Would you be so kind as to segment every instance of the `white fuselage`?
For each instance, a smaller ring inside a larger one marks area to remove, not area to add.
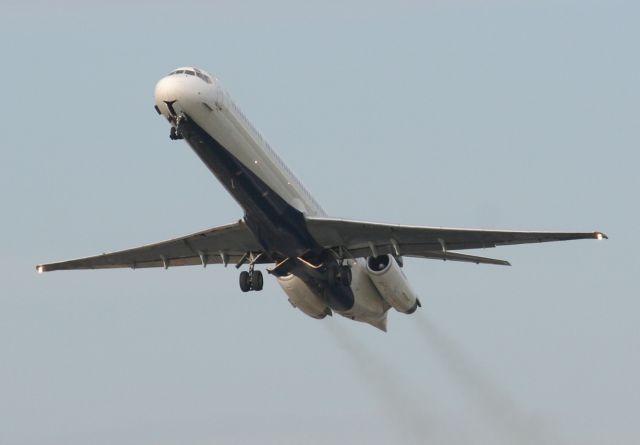
[[[192,119],[208,134],[217,141],[291,206],[308,216],[326,216],[324,211],[303,185],[250,122],[221,86],[218,80],[200,71],[203,75],[174,74],[161,79],[156,86],[155,95],[156,106],[160,113],[173,122],[176,114],[184,113]],[[386,314],[389,306],[372,283],[365,269],[366,263],[365,259],[349,260],[353,276],[351,286],[355,299],[355,304],[350,310],[338,312],[347,317],[367,322],[384,330],[386,323]],[[295,302],[297,293],[309,292],[304,283],[295,277],[278,278],[279,283],[290,297],[291,303],[299,307]],[[172,102],[173,111],[169,107],[167,102]]]

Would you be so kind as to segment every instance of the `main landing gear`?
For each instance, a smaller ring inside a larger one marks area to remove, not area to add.
[[[239,276],[239,282],[240,288],[243,292],[247,292],[251,290],[259,291],[263,289],[263,273],[259,270],[253,270],[252,266],[249,271],[242,271]]]
[[[247,292],[251,290],[259,291],[263,289],[263,277],[262,272],[258,270],[253,270],[256,263],[262,255],[260,252],[256,257],[252,252],[247,252],[234,267],[239,268],[249,260],[249,271],[242,271],[239,276],[239,285],[242,292]]]

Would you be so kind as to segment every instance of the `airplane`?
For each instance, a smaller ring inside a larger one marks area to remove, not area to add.
[[[269,144],[249,121],[215,77],[196,67],[182,67],[173,71],[158,81],[155,88],[155,111],[170,123],[170,139],[185,141],[243,209],[245,215],[236,222],[166,241],[125,250],[72,260],[38,265],[37,272],[76,269],[142,268],[218,264],[233,264],[238,269],[247,266],[239,275],[239,285],[242,292],[263,290],[263,275],[256,265],[268,265],[267,272],[275,277],[293,307],[316,319],[322,319],[334,312],[353,320],[367,323],[386,332],[389,308],[408,315],[414,313],[421,303],[402,270],[404,256],[481,264],[510,265],[507,261],[462,253],[457,251],[518,244],[583,239],[604,239],[606,235],[599,231],[587,233],[484,230],[386,224],[329,217]]]

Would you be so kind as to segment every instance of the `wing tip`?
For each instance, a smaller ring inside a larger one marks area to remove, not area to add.
[[[38,274],[42,274],[42,273],[47,271],[45,265],[37,265],[36,267],[36,271]]]
[[[593,237],[598,240],[606,239],[610,239],[609,238],[605,233],[598,231],[597,231],[593,233]]]

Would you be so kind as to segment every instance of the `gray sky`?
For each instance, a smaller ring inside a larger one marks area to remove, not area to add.
[[[150,2],[89,6],[84,2],[11,1],[3,5],[0,19],[2,84],[0,178],[3,211],[0,240],[0,444],[84,444],[339,443],[470,443],[631,444],[640,442],[640,334],[638,330],[638,232],[640,60],[638,54],[640,7],[634,1],[515,1],[327,2],[314,6],[290,3]],[[250,119],[331,215],[397,223],[536,230],[604,230],[612,239],[493,249],[479,253],[512,261],[512,268],[407,260],[406,272],[421,297],[423,308],[413,316],[390,312],[389,334],[337,317],[318,322],[291,308],[274,280],[268,280],[262,293],[240,294],[235,270],[214,267],[161,270],[35,273],[34,264],[134,246],[230,222],[242,216],[239,208],[184,143],[170,142],[168,125],[153,112],[153,88],[159,77],[182,65],[196,65],[216,75]]]

